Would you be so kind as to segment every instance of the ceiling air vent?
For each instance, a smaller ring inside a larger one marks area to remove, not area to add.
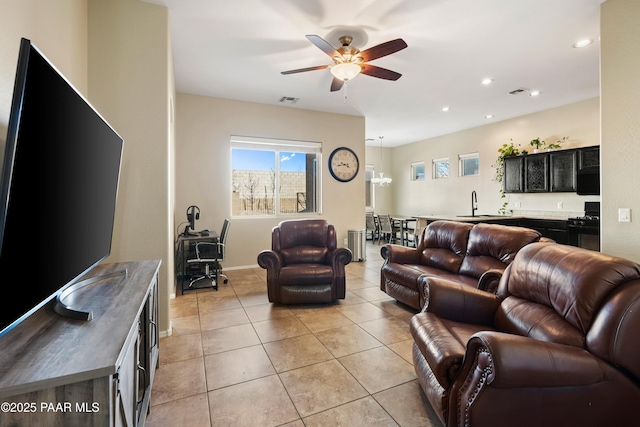
[[[283,96],[279,101],[279,102],[284,103],[292,103],[290,104],[296,103],[299,99],[299,98]]]
[[[520,88],[509,92],[510,95],[517,95],[527,91],[529,90],[524,88]]]

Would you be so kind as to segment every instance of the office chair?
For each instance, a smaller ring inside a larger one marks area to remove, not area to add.
[[[226,240],[230,224],[230,219],[225,219],[221,230],[218,242],[219,246],[219,256],[215,266],[218,276],[224,278],[224,284],[228,283],[228,277],[222,273],[222,267],[220,263],[225,258]]]
[[[196,265],[200,266],[204,266],[204,272],[200,274],[191,277],[188,287],[190,289],[194,289],[194,284],[202,280],[211,280],[214,291],[218,289],[218,270],[216,267],[218,261],[219,243],[215,242],[197,242],[195,246],[195,252],[196,258],[190,259],[187,260],[187,265],[192,266]]]
[[[195,251],[196,258],[187,260],[187,265],[197,265],[204,266],[204,273],[192,277],[189,284],[189,289],[194,289],[194,284],[202,280],[211,280],[213,289],[217,290],[220,278],[224,278],[223,283],[228,283],[228,277],[222,273],[222,268],[220,262],[224,260],[225,252],[226,237],[228,233],[230,223],[229,219],[225,219],[218,241],[214,242],[196,242]]]

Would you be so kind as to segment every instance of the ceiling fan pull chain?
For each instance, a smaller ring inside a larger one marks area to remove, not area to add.
[[[347,91],[347,86],[348,86],[346,81],[345,80],[344,89],[344,99],[343,103],[346,104],[347,102],[347,96],[348,98]]]

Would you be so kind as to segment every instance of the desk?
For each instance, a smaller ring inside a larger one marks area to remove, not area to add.
[[[179,280],[182,295],[184,292],[184,282],[187,271],[187,260],[190,254],[195,254],[195,245],[199,242],[205,242],[216,243],[218,240],[218,235],[215,231],[211,231],[208,236],[204,236],[199,233],[192,235],[186,235],[182,234],[178,237],[176,249],[176,270],[180,276]]]

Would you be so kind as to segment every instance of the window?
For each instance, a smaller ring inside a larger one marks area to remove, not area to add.
[[[374,186],[371,182],[372,177],[373,178],[375,173],[373,165],[366,165],[365,176],[365,194],[366,208],[373,209],[374,207]]]
[[[423,180],[425,179],[425,166],[424,162],[416,162],[411,164],[411,179],[412,181]]]
[[[479,153],[470,153],[468,154],[459,155],[459,170],[460,176],[472,176],[479,175]]]
[[[436,179],[449,178],[449,158],[441,158],[439,159],[433,159],[433,178]]]
[[[232,193],[231,212],[232,217],[288,215],[297,213],[320,212],[320,181],[321,143],[311,142],[267,139],[231,136]]]

